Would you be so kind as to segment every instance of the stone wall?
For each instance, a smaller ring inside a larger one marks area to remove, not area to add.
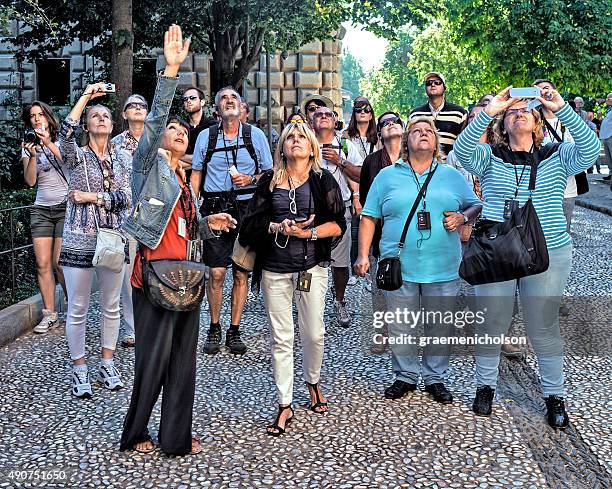
[[[272,116],[274,124],[278,127],[289,115],[305,96],[311,93],[319,93],[332,99],[339,109],[342,105],[340,90],[342,84],[340,58],[341,42],[330,40],[310,43],[294,52],[290,52],[284,57],[280,54],[270,55]],[[98,72],[103,68],[102,63],[82,54],[90,46],[76,39],[72,44],[53,54],[50,58],[65,58],[70,60],[70,76],[73,93],[84,88],[84,78],[87,73]],[[251,107],[251,121],[266,116],[266,74],[265,55],[262,54],[248,76],[246,99]],[[193,54],[185,61],[180,71],[180,86],[195,85],[203,89],[204,93],[210,94],[210,80],[209,76],[210,56],[205,54]],[[17,64],[11,47],[6,43],[0,43],[0,93],[8,91],[14,93],[21,86],[17,70]],[[22,64],[23,76],[22,100],[26,104],[37,98],[37,79],[36,66],[32,63]],[[150,57],[157,58],[157,70],[163,66],[163,54],[160,48],[150,51]],[[5,114],[0,111],[0,119]]]

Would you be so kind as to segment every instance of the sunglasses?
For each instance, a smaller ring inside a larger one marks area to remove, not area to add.
[[[145,110],[148,108],[146,104],[142,103],[133,102],[126,105],[125,110],[135,109],[139,108]]]
[[[311,112],[309,113],[315,112],[318,108],[323,107],[325,106],[323,105],[313,104],[311,105],[310,105],[306,108],[307,112]]]
[[[324,117],[329,118],[333,118],[333,113],[331,112],[317,112],[319,113],[315,113],[314,116],[316,118],[322,118]]]
[[[183,102],[192,101],[193,101],[200,98],[199,97],[194,95],[190,96],[183,96],[182,99]]]
[[[379,124],[380,129],[381,129],[391,124],[395,124],[400,125],[403,123],[399,117],[391,117],[393,118],[389,118],[382,120]]]
[[[295,188],[291,188],[288,195],[290,200],[289,205],[289,209],[292,214],[297,214],[296,195],[296,193]]]
[[[354,113],[364,113],[368,114],[372,112],[372,110],[370,107],[366,106],[364,107],[355,108],[353,109]]]
[[[440,80],[427,80],[425,83],[426,86],[434,86],[432,85],[438,86],[443,85],[443,82]]]

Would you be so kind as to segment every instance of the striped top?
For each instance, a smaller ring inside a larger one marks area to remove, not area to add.
[[[417,117],[426,117],[433,118],[439,135],[442,155],[442,159],[445,160],[447,155],[453,148],[453,144],[464,127],[467,119],[467,111],[461,106],[445,101],[443,105],[438,112],[433,113],[431,107],[428,103],[420,107],[415,108],[410,114],[409,121]]]
[[[532,200],[543,230],[548,248],[555,249],[571,243],[571,238],[566,229],[566,222],[563,211],[563,198],[568,176],[577,174],[591,167],[598,157],[600,146],[596,135],[576,113],[567,104],[555,114],[574,138],[574,143],[563,142],[550,156],[539,163]],[[513,198],[516,188],[516,175],[514,166],[493,155],[491,148],[488,144],[478,144],[478,140],[493,118],[482,110],[461,134],[454,145],[454,151],[463,167],[480,178],[484,201],[482,215],[487,219],[499,222],[503,221],[504,200]],[[520,206],[524,205],[529,197],[528,187],[532,168],[527,165],[519,185],[517,198]],[[523,172],[523,167],[519,165],[518,175]]]

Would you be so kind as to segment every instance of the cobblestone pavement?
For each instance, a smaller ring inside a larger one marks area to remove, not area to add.
[[[296,415],[286,434],[277,439],[265,435],[265,425],[273,419],[276,409],[265,315],[261,299],[250,296],[244,318],[244,337],[250,349],[244,357],[235,357],[224,351],[213,358],[199,353],[194,432],[201,436],[205,450],[200,456],[169,458],[157,451],[150,455],[118,452],[118,441],[131,390],[134,350],[118,347],[116,359],[126,382],[126,389],[112,393],[95,386],[93,400],[81,401],[70,398],[68,354],[63,331],[54,331],[41,337],[29,334],[0,350],[0,487],[133,488],[243,487],[302,488],[473,488],[500,487],[549,488],[612,488],[612,435],[610,431],[612,358],[608,355],[580,356],[569,353],[566,362],[568,409],[572,420],[569,430],[560,433],[549,429],[543,418],[544,409],[533,359],[512,362],[503,360],[496,404],[491,418],[477,418],[469,411],[474,391],[474,362],[470,356],[453,357],[448,385],[455,394],[455,402],[447,407],[437,404],[420,390],[397,401],[384,400],[382,390],[393,380],[388,353],[381,356],[364,355],[358,326],[345,331],[334,323],[329,303],[322,386],[330,401],[330,413],[323,417],[307,410],[308,395],[304,384],[296,381],[295,395]],[[573,224],[576,241],[574,269],[566,292],[571,295],[611,296],[612,272],[610,245],[612,238],[612,217],[577,207]],[[32,481],[18,483],[8,472],[14,470],[66,470],[65,481]],[[355,323],[359,322],[359,304],[368,296],[360,284],[349,290],[349,304]],[[91,327],[87,337],[90,366],[97,366],[98,327]],[[155,436],[159,417],[159,402],[149,423]],[[98,324],[97,306],[92,308],[90,323]],[[301,354],[296,354],[296,372],[301,372]],[[224,323],[228,324],[228,304],[224,305]],[[208,325],[207,312],[203,312],[203,324]]]

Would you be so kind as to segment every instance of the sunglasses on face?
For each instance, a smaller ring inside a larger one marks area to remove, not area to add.
[[[200,97],[193,95],[191,96],[183,96],[182,99],[183,102],[192,101],[196,100]]]
[[[398,117],[393,117],[391,118],[387,118],[380,122],[380,129],[381,129],[388,126],[388,125],[393,124],[401,125],[401,119]]]
[[[314,116],[316,118],[325,118],[323,117],[329,118],[333,118],[333,116],[332,112],[317,112],[319,113],[315,113]]]
[[[424,84],[428,87],[435,85],[435,86],[439,86],[443,84],[444,83],[440,80],[427,80]]]
[[[139,108],[145,110],[147,109],[147,105],[142,103],[132,102],[134,103],[131,103],[127,104],[125,110],[135,109]]]
[[[365,107],[361,107],[355,108],[352,110],[356,113],[364,113],[368,114],[372,112],[372,110],[370,107],[366,106]]]
[[[521,108],[508,109],[505,114],[508,116],[512,116],[516,117],[520,114],[524,114],[531,113],[531,112],[527,107],[525,107]]]

